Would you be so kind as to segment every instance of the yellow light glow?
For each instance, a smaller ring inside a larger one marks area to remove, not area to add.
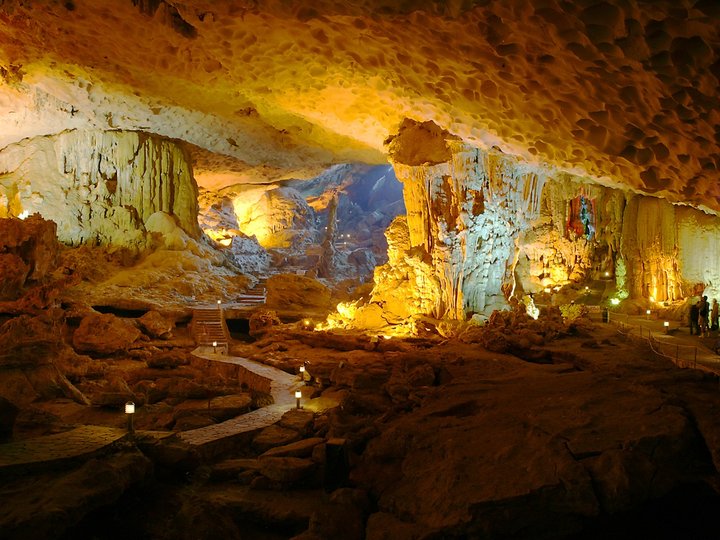
[[[620,303],[620,299],[616,298],[612,298],[610,301],[611,304],[614,305],[619,305]]]
[[[227,229],[203,229],[203,232],[212,240],[220,245],[225,247],[229,247],[232,243],[232,239],[235,234],[231,231],[225,230]]]
[[[19,219],[23,220],[29,217],[29,211],[25,210],[19,214],[18,217]]]
[[[655,298],[654,296],[650,296],[649,299],[650,302],[655,302]]]

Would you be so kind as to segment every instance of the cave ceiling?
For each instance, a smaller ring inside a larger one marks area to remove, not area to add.
[[[720,4],[716,0],[612,1],[505,0],[501,1],[350,1],[70,0],[60,1],[0,0],[0,148],[26,138],[85,128],[142,130],[189,142],[199,183],[209,186],[310,176],[332,163],[355,161],[373,164],[388,162],[384,142],[406,118],[432,122],[467,142],[603,182],[720,211],[720,115],[718,111]]]

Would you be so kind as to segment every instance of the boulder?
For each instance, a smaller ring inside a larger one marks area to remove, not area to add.
[[[160,369],[173,369],[179,366],[190,364],[189,354],[185,351],[180,349],[172,349],[174,350],[164,351],[152,354],[145,360],[149,368]]]
[[[249,411],[253,402],[253,397],[249,394],[238,394],[222,396],[211,399],[208,404],[208,414],[214,419],[219,422],[241,415]]]
[[[298,431],[277,425],[271,425],[261,431],[252,441],[252,446],[259,452],[264,452],[272,448],[280,446],[284,446],[300,439],[301,437]]]
[[[294,274],[279,274],[269,277],[266,284],[267,294],[266,305],[272,308],[290,310],[301,310],[307,308],[313,308],[328,309],[332,307],[331,290],[320,282],[311,278]]]
[[[143,331],[152,338],[169,339],[172,337],[172,331],[174,327],[173,322],[168,320],[156,311],[149,311],[138,319],[138,323]]]
[[[73,345],[75,349],[81,352],[95,353],[103,355],[107,355],[126,350],[140,337],[141,333],[133,324],[111,314],[96,313],[84,317],[73,335]]]
[[[313,450],[318,444],[324,443],[324,438],[315,437],[313,438],[305,439],[283,446],[272,448],[264,453],[261,457],[311,457]]]
[[[249,320],[249,332],[250,336],[255,337],[261,336],[274,326],[279,326],[281,322],[275,311],[271,310],[261,309],[253,312]]]
[[[299,409],[292,409],[284,414],[278,423],[279,426],[290,429],[302,435],[306,435],[310,433],[312,426],[314,415],[312,412]]]
[[[259,472],[270,480],[283,483],[284,484],[297,482],[307,477],[317,469],[316,465],[312,460],[308,459],[292,457],[276,457],[266,456],[259,458]]]
[[[0,300],[12,300],[18,298],[23,288],[30,269],[19,256],[11,253],[0,253]]]

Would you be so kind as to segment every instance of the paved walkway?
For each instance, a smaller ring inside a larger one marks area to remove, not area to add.
[[[52,463],[80,457],[89,457],[94,454],[127,436],[127,431],[123,429],[94,426],[82,426],[69,431],[0,445],[0,470],[18,466],[27,466],[40,463]]]
[[[210,445],[221,440],[256,431],[275,423],[289,410],[296,407],[295,390],[302,390],[303,386],[298,377],[273,367],[241,357],[234,357],[212,352],[212,347],[200,347],[191,353],[201,358],[240,366],[256,375],[270,380],[270,386],[274,404],[220,423],[197,429],[178,433],[178,437],[183,441],[195,447]]]
[[[720,356],[714,351],[713,347],[720,336],[716,335],[704,338],[689,335],[689,327],[683,327],[676,321],[671,321],[666,333],[664,322],[651,316],[635,316],[622,314],[610,313],[610,322],[617,324],[624,333],[646,339],[652,338],[652,345],[655,350],[683,367],[690,367],[720,374]]]
[[[213,353],[213,347],[199,347],[192,354],[212,361],[238,365],[256,375],[269,380],[274,404],[251,412],[221,423],[198,429],[177,433],[178,438],[192,446],[199,449],[216,446],[224,440],[254,432],[275,423],[289,410],[296,407],[295,390],[302,390],[303,386],[298,378],[283,371],[245,358],[227,356]],[[87,458],[127,436],[127,431],[123,429],[87,425],[66,432],[20,441],[0,444],[0,470],[6,471],[18,467],[26,467],[35,464],[50,464],[83,457]],[[160,438],[171,436],[173,432],[152,432],[138,431],[138,436],[146,436]]]

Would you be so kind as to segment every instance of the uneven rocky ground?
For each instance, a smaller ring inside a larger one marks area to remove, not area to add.
[[[59,511],[66,522],[48,537],[79,538],[216,538],[299,539],[562,538],[627,538],[650,535],[661,538],[716,538],[720,528],[702,516],[719,504],[720,431],[717,377],[695,371],[682,370],[615,334],[612,327],[583,324],[566,327],[553,338],[536,332],[533,346],[526,346],[532,335],[526,324],[481,348],[475,338],[397,340],[304,331],[300,325],[277,325],[253,343],[236,343],[230,352],[294,371],[305,361],[313,383],[304,394],[303,411],[288,412],[281,422],[232,447],[214,462],[188,458],[187,450],[170,443],[140,441],[140,448],[154,464],[153,473],[135,457],[128,461],[133,482],[107,471],[102,477],[106,485],[101,505],[87,503],[98,488],[97,471],[120,461],[114,455],[98,458],[99,466],[69,466],[34,479],[8,480],[0,492],[3,521],[33,509],[37,523],[57,523],[45,514]],[[187,366],[166,367],[165,376],[185,378]],[[42,486],[42,500],[62,500],[64,505],[37,505],[38,486]],[[65,493],[71,481],[74,497],[56,497],[58,490]],[[493,348],[516,351],[519,356],[486,350]]]

